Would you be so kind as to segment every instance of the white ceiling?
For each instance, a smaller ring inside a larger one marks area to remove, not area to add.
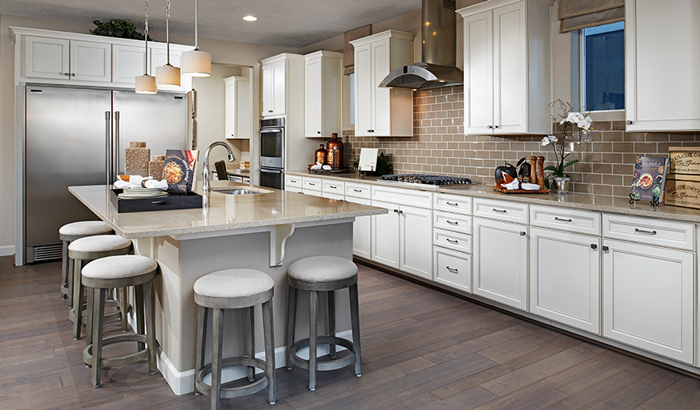
[[[357,27],[378,22],[422,8],[419,0],[199,0],[199,33],[201,37],[250,43],[294,47],[300,47],[341,34]],[[139,30],[143,30],[144,0],[0,0],[0,14],[83,23],[90,23],[94,20],[124,19],[133,21]],[[170,25],[171,33],[187,35],[192,35],[194,28],[194,0],[171,0],[171,16]],[[165,0],[149,0],[149,26],[155,32],[165,32]],[[259,18],[257,22],[246,22],[241,18],[249,13]]]

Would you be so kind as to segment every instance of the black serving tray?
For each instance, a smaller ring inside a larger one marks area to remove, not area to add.
[[[202,208],[202,196],[192,192],[185,194],[169,193],[169,197],[155,198],[131,199],[121,199],[117,196],[124,191],[121,189],[111,189],[110,200],[119,213],[155,211]]]

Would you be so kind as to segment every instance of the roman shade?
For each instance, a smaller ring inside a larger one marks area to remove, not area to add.
[[[354,40],[371,35],[372,31],[371,24],[361,27],[345,32],[344,37],[343,63],[344,69],[344,74],[347,75],[354,73],[354,49],[353,45],[348,42]]]
[[[622,21],[624,21],[624,0],[559,0],[558,15],[560,22],[560,33],[564,33],[576,30]]]

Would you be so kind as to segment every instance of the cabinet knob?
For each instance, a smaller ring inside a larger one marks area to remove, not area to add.
[[[633,121],[629,120],[627,120],[626,123],[628,125],[632,125],[633,123]]]
[[[496,125],[493,127],[496,129],[500,128],[500,126]]]
[[[521,231],[520,234],[520,236],[525,236],[528,234],[524,231]]]
[[[597,244],[592,244],[590,245],[591,249],[596,250],[597,248]]]
[[[76,74],[75,73],[71,73],[70,76],[76,76]]]
[[[317,134],[321,134],[321,131],[317,131]]]
[[[488,125],[487,127],[488,129],[492,129],[494,127],[492,125]]]
[[[609,251],[609,247],[607,246],[603,246],[602,249],[604,252],[608,252]]]

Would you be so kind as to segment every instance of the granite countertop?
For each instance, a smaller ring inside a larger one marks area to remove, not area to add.
[[[528,203],[533,204],[564,207],[587,210],[666,219],[700,223],[700,210],[673,206],[660,205],[657,209],[653,209],[648,201],[640,201],[633,206],[629,204],[629,198],[623,198],[579,193],[557,194],[506,194],[493,191],[492,186],[482,185],[458,186],[439,188],[428,188],[424,185],[381,180],[380,177],[368,177],[360,178],[359,173],[337,174],[313,174],[306,171],[285,171],[287,175],[322,178],[363,183],[433,192],[438,192],[475,197]]]
[[[226,181],[211,181],[212,188],[243,188],[266,192],[262,194],[240,195],[230,195],[214,192],[204,197],[204,208],[195,209],[125,213],[118,213],[110,201],[110,186],[102,185],[69,187],[69,191],[101,219],[113,228],[117,234],[128,239],[211,232],[297,223],[324,221],[387,213],[386,209],[288,192]],[[201,184],[194,190],[201,194]]]

